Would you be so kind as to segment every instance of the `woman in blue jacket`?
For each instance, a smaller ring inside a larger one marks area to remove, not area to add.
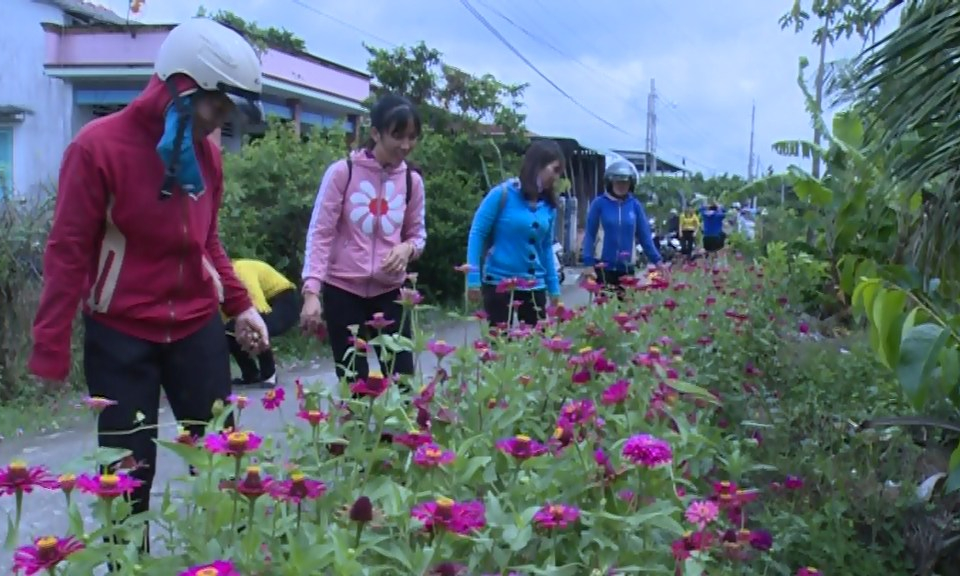
[[[540,140],[532,143],[525,154],[519,177],[505,181],[487,194],[475,213],[468,238],[467,259],[470,270],[467,276],[467,286],[472,299],[482,298],[484,311],[492,325],[511,324],[513,317],[510,313],[511,299],[519,304],[516,315],[520,322],[533,325],[545,316],[547,297],[560,298],[560,286],[552,249],[558,196],[552,188],[562,174],[565,160],[559,145],[551,140]]]
[[[618,160],[606,168],[604,177],[605,193],[596,197],[589,206],[582,250],[582,258],[586,266],[593,266],[599,283],[619,290],[621,277],[635,274],[636,262],[635,247],[638,243],[651,263],[658,264],[663,260],[654,244],[647,216],[641,203],[634,194],[637,181],[636,171],[628,161]],[[603,240],[599,259],[594,255],[598,231],[603,228]]]

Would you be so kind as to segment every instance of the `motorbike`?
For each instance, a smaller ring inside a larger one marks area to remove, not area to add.
[[[557,271],[559,280],[562,285],[565,281],[565,269],[563,263],[563,258],[564,252],[562,244],[559,242],[553,242],[552,249],[555,267]]]

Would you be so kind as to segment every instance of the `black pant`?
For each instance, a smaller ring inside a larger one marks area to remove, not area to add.
[[[397,302],[400,297],[399,289],[380,295],[369,298],[362,297],[325,283],[321,291],[323,313],[327,328],[329,341],[336,365],[337,376],[342,379],[345,375],[344,357],[353,344],[348,326],[357,325],[360,329],[359,336],[368,340],[377,334],[364,324],[377,313],[382,313],[386,319],[394,322],[382,331],[387,334],[395,334],[399,331],[402,336],[411,338],[411,322],[409,317],[403,318],[403,307]],[[376,355],[385,374],[393,361],[393,374],[414,375],[414,361],[412,353],[407,351],[397,353],[394,358],[388,358],[377,348]],[[353,369],[358,379],[365,379],[369,374],[369,367],[366,356],[358,355],[353,358]]]
[[[595,274],[598,281],[604,289],[621,299],[625,298],[626,290],[621,281],[623,277],[635,275],[635,270],[632,266],[625,270],[611,270],[606,268],[594,267]]]
[[[681,234],[681,253],[685,256],[690,257],[693,253],[695,246],[695,230],[684,230]]]
[[[706,252],[710,254],[714,253],[722,249],[725,244],[725,234],[721,233],[720,235],[714,236],[704,236],[703,241],[703,246]]]
[[[546,317],[546,291],[542,289],[538,290],[514,290],[513,295],[513,302],[520,302],[515,315],[511,315],[510,305],[511,299],[511,292],[498,293],[495,285],[483,284],[481,289],[484,309],[491,325],[495,326],[503,324],[509,325],[514,317],[523,323],[533,326]]]
[[[275,375],[276,371],[275,359],[272,350],[268,349],[259,355],[255,361],[241,346],[234,335],[234,320],[230,320],[226,325],[228,346],[230,353],[241,370],[242,380],[249,382],[262,381]],[[294,289],[289,289],[281,292],[268,300],[271,311],[262,315],[270,339],[282,335],[298,324],[301,304],[299,293]]]
[[[105,409],[98,417],[98,442],[101,447],[129,449],[138,465],[130,474],[144,483],[131,494],[133,514],[146,512],[150,505],[150,493],[157,466],[157,425],[159,414],[161,390],[165,393],[175,418],[195,436],[202,436],[207,422],[211,419],[213,403],[218,400],[225,400],[231,392],[230,368],[223,323],[218,313],[214,314],[210,321],[196,332],[176,342],[161,344],[138,339],[112,329],[89,316],[85,316],[84,350],[83,367],[89,394],[113,400],[116,404]]]

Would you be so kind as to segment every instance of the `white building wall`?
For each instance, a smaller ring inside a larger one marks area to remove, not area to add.
[[[13,130],[13,185],[15,194],[25,196],[34,195],[55,183],[62,153],[72,136],[74,107],[71,86],[63,81],[47,77],[44,73],[45,35],[41,27],[42,22],[64,23],[64,15],[58,8],[31,0],[0,0],[3,6],[3,19],[0,45],[0,106],[11,105],[30,110],[22,122],[2,125]]]

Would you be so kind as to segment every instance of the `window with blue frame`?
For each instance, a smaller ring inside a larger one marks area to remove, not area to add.
[[[13,193],[13,127],[8,127],[0,126],[0,196],[5,196]]]

